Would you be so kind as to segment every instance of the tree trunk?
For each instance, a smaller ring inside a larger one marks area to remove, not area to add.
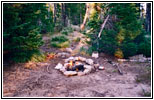
[[[82,7],[80,5],[80,25],[82,22]]]
[[[65,28],[66,26],[66,17],[65,4],[63,3],[61,4],[62,10],[61,8],[62,18],[62,24]]]
[[[98,35],[98,38],[100,38],[102,32],[108,19],[109,17],[109,15],[108,15],[105,20],[101,27],[101,29]]]
[[[56,23],[56,16],[57,10],[56,12],[57,6],[56,2],[55,4],[54,2],[54,10],[53,8],[54,12],[53,10],[54,16],[54,23]]]
[[[86,4],[86,12],[83,22],[84,23],[80,26],[81,30],[83,30],[85,26],[86,22],[89,17],[90,9],[90,5],[88,4]]]
[[[146,6],[146,30],[147,32],[151,32],[151,3],[147,3]]]

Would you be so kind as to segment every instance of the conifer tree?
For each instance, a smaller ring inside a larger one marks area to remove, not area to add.
[[[18,3],[4,3],[3,7],[3,40],[4,48],[3,46],[4,55],[4,59],[9,59],[10,61],[19,62],[24,62],[29,60],[32,55],[33,54],[37,52],[38,52],[38,48],[43,44],[41,34],[40,34],[42,30],[47,30],[48,27],[47,26],[52,23],[48,20],[47,15],[48,12],[46,8],[46,5],[42,3],[22,3],[24,4]]]

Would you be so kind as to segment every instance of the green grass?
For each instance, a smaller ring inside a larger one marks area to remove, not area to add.
[[[51,38],[51,42],[50,43],[52,47],[61,48],[65,48],[69,47],[70,43],[68,38],[66,36],[60,35],[62,36],[56,36]]]
[[[68,34],[73,32],[73,29],[70,27],[66,27],[62,29],[64,30],[61,31],[61,34],[65,35],[69,35]]]
[[[62,35],[63,36],[56,36],[52,38],[51,37],[51,42],[58,42],[56,41],[60,42],[64,42],[68,41],[68,38]]]
[[[30,61],[35,62],[41,62],[45,61],[46,57],[47,56],[43,53],[35,53],[37,54],[33,54]]]
[[[51,46],[58,48],[65,48],[69,47],[70,42],[68,41],[64,42],[51,42]]]
[[[80,42],[81,39],[78,37],[73,40],[75,42]]]

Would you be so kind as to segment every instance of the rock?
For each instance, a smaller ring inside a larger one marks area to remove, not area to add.
[[[90,69],[91,71],[92,67],[93,66],[88,65],[84,65],[85,70],[86,69]]]
[[[59,70],[64,73],[66,70],[66,69],[67,68],[63,67]]]
[[[68,67],[69,63],[65,63],[64,66],[66,69]]]
[[[103,66],[99,66],[100,71],[101,70],[104,70],[106,68]]]
[[[57,56],[60,57],[64,57],[62,58],[67,57],[71,55],[69,53],[61,52],[63,53],[58,53]]]
[[[99,67],[99,64],[94,64],[94,67],[97,68]]]
[[[86,63],[90,65],[93,65],[94,63],[95,62],[91,59],[86,59]]]
[[[58,63],[55,68],[56,69],[60,69],[64,66],[60,63]]]
[[[70,57],[66,59],[65,58],[65,63],[69,62],[70,61],[75,61],[75,57]]]
[[[84,61],[82,62],[86,61],[86,58],[82,57],[78,57],[80,61]]]
[[[93,52],[92,55],[93,58],[98,58],[99,56],[98,52]]]
[[[143,59],[139,59],[138,62],[145,62],[147,60]]]
[[[137,60],[128,60],[131,62],[137,62]]]
[[[86,74],[83,72],[78,72],[77,74],[78,76],[82,76]]]
[[[147,58],[147,61],[150,62],[151,62],[151,58]]]
[[[148,61],[151,61],[151,58],[147,58]]]
[[[127,61],[129,60],[125,59],[118,59],[118,61],[122,62]]]
[[[66,51],[72,53],[73,50],[70,48],[66,48]]]
[[[75,71],[66,71],[65,70],[64,75],[69,76],[77,75],[77,72]]]
[[[68,61],[72,61],[70,60],[74,61],[76,59],[74,57],[70,57],[69,56]]]
[[[77,61],[79,60],[79,57],[76,57],[74,58],[76,62]]]
[[[69,62],[69,59],[65,59],[64,61],[65,63]]]
[[[83,73],[86,74],[90,73],[91,71],[91,69],[85,69]]]

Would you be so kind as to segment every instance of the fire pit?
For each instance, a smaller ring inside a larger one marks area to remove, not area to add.
[[[94,64],[94,61],[91,59],[87,59],[83,57],[79,57],[81,56],[77,57],[70,57],[64,60],[65,63],[64,64],[58,63],[55,68],[56,69],[62,72],[64,75],[69,76],[79,75],[80,76],[88,74],[93,70],[97,69],[95,68],[99,66],[99,64]]]

